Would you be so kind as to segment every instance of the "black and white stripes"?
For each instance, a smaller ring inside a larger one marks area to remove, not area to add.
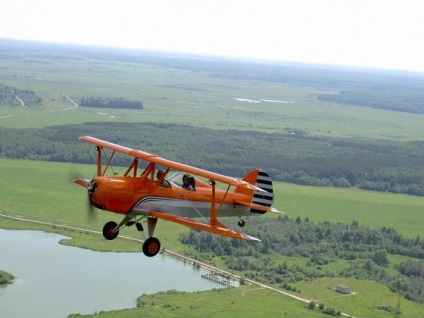
[[[266,172],[259,170],[256,182],[256,186],[260,188],[265,191],[255,191],[252,200],[252,205],[260,205],[268,207],[271,207],[273,202],[273,197],[274,199],[272,180]],[[264,214],[266,212],[259,209],[251,208],[249,212],[254,213]]]

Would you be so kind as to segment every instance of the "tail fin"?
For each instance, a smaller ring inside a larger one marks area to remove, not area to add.
[[[254,191],[246,189],[240,187],[236,188],[235,192],[247,194],[252,196],[251,203],[252,207],[250,210],[251,213],[256,213],[261,214],[265,213],[268,209],[267,208],[271,208],[274,198],[272,180],[266,172],[259,169],[255,169],[248,173],[242,180],[250,183],[263,190],[264,191],[258,190]],[[264,206],[265,208],[260,208]]]

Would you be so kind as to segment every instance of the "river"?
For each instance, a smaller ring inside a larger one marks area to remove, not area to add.
[[[16,318],[27,317],[59,318],[66,317],[71,313],[92,314],[96,312],[135,307],[137,297],[143,294],[174,289],[182,291],[198,291],[219,288],[223,286],[200,277],[203,271],[176,259],[162,254],[149,258],[142,253],[127,253],[99,252],[58,244],[59,240],[66,238],[62,235],[35,231],[16,231],[0,229],[0,269],[12,273],[16,278],[14,284],[0,287],[0,317]]]

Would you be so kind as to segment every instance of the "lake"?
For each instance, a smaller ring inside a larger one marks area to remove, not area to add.
[[[201,277],[203,271],[166,255],[160,254],[152,258],[145,257],[142,252],[134,253],[98,252],[80,248],[62,245],[57,242],[65,236],[37,231],[16,231],[0,229],[0,268],[16,276],[15,284],[0,288],[0,316],[9,318],[32,317],[54,318],[65,317],[72,313],[89,314],[104,311],[135,307],[137,297],[145,293],[152,293],[174,289],[181,291],[199,291],[223,287],[218,284]]]

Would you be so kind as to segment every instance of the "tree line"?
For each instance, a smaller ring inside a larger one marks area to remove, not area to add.
[[[398,88],[394,93],[390,91],[391,87],[387,88],[382,88],[379,90],[368,89],[358,90],[342,90],[337,94],[323,94],[318,96],[318,100],[333,102],[339,104],[346,104],[356,106],[364,106],[374,108],[423,114],[424,112],[423,102],[424,98],[424,92],[418,87],[412,87],[405,89]]]
[[[126,146],[150,152],[162,157],[227,175],[241,177],[254,168],[261,168],[267,171],[274,180],[304,185],[346,187],[356,187],[369,190],[393,192],[424,196],[424,167],[422,163],[424,156],[424,142],[419,141],[407,142],[360,140],[295,135],[246,131],[225,131],[170,124],[136,123],[89,123],[77,125],[59,126],[40,129],[14,129],[0,128],[0,157],[18,159],[44,160],[62,162],[95,163],[96,157],[87,145],[77,140],[80,135],[90,135]],[[114,164],[119,165],[127,165],[128,157],[115,157]]]
[[[180,234],[179,238],[182,243],[192,246],[196,252],[195,256],[207,262],[213,263],[213,257],[223,258],[226,266],[230,269],[242,273],[245,277],[268,283],[274,283],[286,288],[299,281],[306,281],[322,277],[354,277],[358,279],[370,279],[388,286],[392,291],[402,294],[405,298],[424,303],[424,241],[419,236],[413,239],[405,238],[393,229],[389,228],[372,229],[360,225],[355,220],[350,224],[325,222],[317,223],[310,222],[308,218],[302,219],[291,219],[285,216],[277,218],[262,218],[249,223],[249,234],[261,238],[262,242],[254,242],[230,239],[208,233],[195,230]],[[306,266],[298,265],[290,265],[285,261],[277,261],[270,254],[300,257],[307,259]],[[389,254],[408,256],[410,259],[402,262],[397,268],[396,274],[390,273],[388,269],[389,263]],[[350,261],[348,266],[333,270],[326,269],[325,265],[342,259]]]
[[[134,109],[143,109],[143,103],[140,101],[134,101],[126,100],[122,98],[96,97],[82,97],[79,102],[80,106],[88,107],[107,108],[111,108]]]

